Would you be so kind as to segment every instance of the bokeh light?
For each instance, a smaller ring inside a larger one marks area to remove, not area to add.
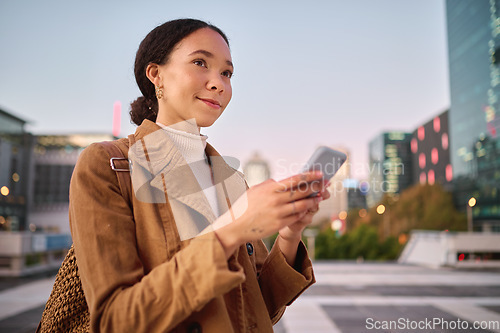
[[[418,129],[418,138],[421,142],[422,141],[425,139],[425,130],[423,126],[420,126]]]
[[[2,186],[0,189],[0,193],[5,196],[9,195],[10,191],[8,187],[6,186]]]
[[[434,130],[437,134],[439,132],[441,127],[440,126],[440,120],[439,116],[438,116],[433,119],[433,124]]]
[[[427,178],[428,176],[428,182],[431,186],[432,185],[435,183],[435,174],[434,170],[429,170],[428,173]]]
[[[12,180],[15,182],[19,182],[20,178],[19,174],[15,173],[12,175]]]
[[[342,227],[342,221],[338,219],[337,219],[333,221],[332,220],[331,227],[333,231],[339,231]]]

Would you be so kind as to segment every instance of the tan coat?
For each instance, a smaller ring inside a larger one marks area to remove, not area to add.
[[[188,240],[181,241],[176,225],[184,223],[175,220],[167,195],[163,203],[148,203],[134,195],[132,210],[120,193],[116,173],[109,167],[109,156],[102,146],[94,144],[83,151],[75,168],[70,187],[70,224],[82,283],[91,316],[91,332],[272,332],[272,325],[280,319],[285,307],[314,282],[313,270],[304,245],[300,243],[295,269],[289,266],[278,248],[274,247],[269,254],[261,241],[241,246],[230,259],[226,260],[223,249],[213,231]],[[169,152],[165,157],[167,164],[183,160],[166,134],[160,145],[149,147],[148,154],[154,154],[156,149]],[[176,206],[185,206],[187,224],[190,214],[202,214],[211,223],[214,218],[203,214],[206,201],[177,201]],[[164,133],[157,125],[146,120],[133,135],[136,142],[144,142],[151,133]],[[233,169],[225,164],[213,169],[214,177]],[[220,156],[211,146],[207,145],[206,151],[209,156]],[[235,180],[230,177],[226,181],[229,189]],[[128,140],[121,138],[121,143],[128,147]],[[226,201],[232,202],[230,194],[226,193]]]

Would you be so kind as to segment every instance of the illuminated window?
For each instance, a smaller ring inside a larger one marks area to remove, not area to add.
[[[453,172],[451,164],[448,164],[446,167],[445,171],[446,179],[449,183],[452,179],[453,177]]]
[[[433,148],[431,152],[431,160],[434,165],[438,164],[439,156],[437,148]]]
[[[440,119],[439,117],[435,117],[433,121],[433,124],[434,130],[437,134],[440,130]]]
[[[424,169],[426,165],[426,158],[424,153],[420,153],[419,156],[419,165],[421,169]]]
[[[416,139],[414,137],[411,141],[411,149],[412,153],[416,153],[418,149],[418,143]]]
[[[433,170],[429,170],[428,173],[428,183],[431,185],[433,185],[435,181],[435,174]]]
[[[441,137],[441,140],[442,146],[444,150],[448,149],[449,144],[448,137],[447,133],[443,133]]]
[[[426,180],[426,176],[425,172],[421,172],[420,175],[420,182],[421,184],[425,184]]]
[[[422,141],[425,139],[425,130],[423,126],[420,126],[418,129],[418,138],[421,142]]]

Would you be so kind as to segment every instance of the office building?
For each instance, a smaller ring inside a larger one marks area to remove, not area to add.
[[[31,192],[31,184],[29,178],[32,166],[32,162],[31,149],[33,140],[33,136],[26,132],[24,128],[26,121],[12,114],[0,109],[0,231],[15,231],[27,229],[27,209],[28,211]]]
[[[456,204],[464,212],[469,198],[474,197],[478,200],[473,209],[474,230],[491,231],[500,231],[500,100],[500,0],[446,0],[450,85],[449,139],[451,163],[453,171],[453,182]]]
[[[450,190],[450,183],[453,177],[453,171],[450,159],[448,116],[449,112],[445,111],[419,127],[412,133],[411,143],[412,161],[412,167],[413,183],[427,183],[431,184],[438,183]]]
[[[84,148],[94,142],[106,141],[113,140],[115,137],[109,134],[73,134],[71,135],[37,135],[33,147],[33,159],[34,163],[33,182],[33,200],[29,214],[29,222],[33,227],[40,228],[49,231],[66,233],[70,233],[68,220],[69,200],[69,188],[71,176],[79,155]]]
[[[369,142],[369,188],[366,199],[368,207],[372,207],[382,200],[384,195],[395,196],[412,184],[411,155],[410,146],[411,134],[407,133],[394,131],[380,134]]]
[[[346,179],[343,184],[347,194],[347,211],[354,209],[366,209],[367,207],[366,200],[366,196],[368,192],[369,183],[365,181],[359,181],[355,179]]]
[[[24,128],[26,121],[4,110],[0,110],[0,231],[38,231],[42,230],[69,234],[68,212],[69,202],[69,185],[74,166],[81,151],[91,143],[96,142],[116,139],[111,134],[35,135],[27,133]]]

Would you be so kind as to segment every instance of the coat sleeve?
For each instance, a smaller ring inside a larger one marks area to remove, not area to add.
[[[135,223],[131,209],[121,195],[115,171],[110,169],[108,153],[99,144],[93,144],[83,151],[77,163],[72,177],[70,189],[70,225],[81,279],[90,314],[92,332],[164,332],[172,329],[194,312],[200,310],[213,298],[226,293],[244,281],[245,277],[242,267],[236,262],[226,260],[222,246],[213,232],[195,238],[168,261],[157,266],[146,274],[136,244]]]
[[[315,279],[311,262],[306,249],[302,241],[299,243],[294,268],[289,265],[276,242],[269,253],[263,242],[256,242],[256,265],[259,284],[271,319],[274,324],[279,321],[285,310],[285,307],[290,304],[311,285],[315,283]]]

